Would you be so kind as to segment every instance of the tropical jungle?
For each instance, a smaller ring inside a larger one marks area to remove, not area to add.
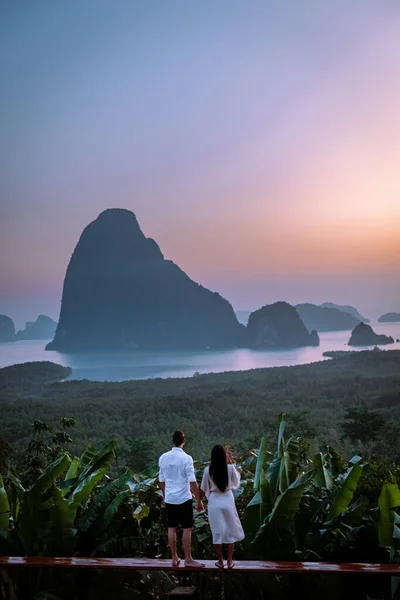
[[[157,480],[157,455],[169,448],[171,432],[178,427],[184,429],[189,441],[187,451],[193,455],[199,480],[207,463],[209,451],[214,443],[226,443],[241,473],[241,485],[235,497],[247,538],[236,549],[236,559],[255,559],[350,562],[400,562],[400,472],[398,422],[400,399],[400,357],[398,351],[359,353],[307,366],[199,376],[180,380],[155,380],[110,384],[67,380],[68,370],[51,363],[17,365],[0,370],[1,423],[0,438],[0,555],[22,556],[168,557],[165,511]],[[33,600],[165,598],[178,581],[170,572],[32,569],[1,571],[0,598]],[[388,576],[342,575],[247,575],[233,572],[224,574],[195,573],[191,578],[203,598],[287,598],[399,599],[400,591],[397,578]],[[192,552],[196,558],[214,558],[206,511],[196,514]]]

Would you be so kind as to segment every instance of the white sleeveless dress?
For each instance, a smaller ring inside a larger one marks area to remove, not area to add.
[[[213,544],[230,544],[244,539],[244,532],[236,509],[235,502],[232,490],[239,488],[240,482],[240,475],[234,465],[228,464],[228,486],[225,492],[221,492],[212,479],[209,474],[209,466],[205,469],[201,485],[201,488],[208,498],[208,517],[213,539]]]

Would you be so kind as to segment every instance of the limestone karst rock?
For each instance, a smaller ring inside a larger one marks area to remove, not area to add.
[[[318,335],[314,330],[310,333],[298,314],[295,308],[286,302],[277,302],[273,304],[264,306],[250,315],[247,327],[248,333],[248,342],[251,347],[260,348],[291,348],[303,346],[312,346],[319,345],[319,339]]]
[[[371,326],[361,323],[354,328],[354,329],[349,340],[348,345],[353,346],[363,346],[380,345],[384,345],[394,343],[394,339],[390,336],[376,334],[373,330]]]
[[[246,329],[239,324],[231,304],[219,295],[194,282],[173,262],[165,259],[157,243],[143,234],[133,212],[123,209],[108,209],[84,229],[69,263],[64,283],[60,318],[54,340],[46,348],[50,350],[76,351],[85,350],[127,348],[153,349],[224,348],[242,345]]]

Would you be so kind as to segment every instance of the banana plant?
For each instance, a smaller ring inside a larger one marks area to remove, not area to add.
[[[326,519],[331,520],[333,519],[345,511],[349,506],[352,500],[363,471],[363,467],[359,461],[355,462],[355,457],[351,460],[356,463],[351,467],[350,467],[345,475],[339,477],[339,484]]]
[[[378,534],[380,546],[395,548],[400,540],[400,516],[393,510],[400,507],[400,491],[397,483],[384,483],[378,502],[379,506]]]
[[[255,541],[260,542],[260,538],[266,534],[268,528],[263,526],[271,523],[275,527],[279,527],[279,523],[283,523],[283,519],[278,519],[278,515],[282,515],[282,511],[285,507],[290,511],[293,505],[289,500],[299,497],[299,502],[307,484],[313,478],[314,468],[308,469],[303,483],[298,485],[298,478],[305,473],[299,464],[299,451],[300,439],[292,436],[286,443],[284,438],[285,424],[285,416],[282,412],[280,419],[276,453],[266,469],[266,461],[267,455],[265,438],[261,440],[256,467],[254,482],[255,494],[245,509],[244,522],[246,537],[250,542]],[[285,529],[292,526],[294,513],[291,512],[288,520],[285,524]]]
[[[0,472],[0,536],[7,537],[9,530],[10,510],[10,506],[7,493],[6,492],[3,479]]]
[[[41,554],[48,555],[71,555],[75,550],[77,538],[77,519],[83,511],[96,485],[103,479],[115,456],[115,442],[111,442],[95,453],[91,450],[78,459],[72,460],[66,453],[47,466],[37,481],[26,491],[15,476],[11,474],[8,494],[0,485],[0,503],[5,506],[12,501],[9,511],[13,516],[13,536],[17,536],[24,552],[29,555]],[[4,519],[0,523],[2,529],[5,524]]]

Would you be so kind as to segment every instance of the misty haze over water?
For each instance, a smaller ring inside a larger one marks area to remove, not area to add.
[[[316,347],[305,347],[281,350],[252,350],[248,349],[170,352],[116,351],[109,352],[69,354],[45,351],[46,341],[25,341],[0,344],[0,367],[31,361],[50,361],[72,368],[71,379],[84,379],[102,381],[120,381],[132,379],[179,377],[191,377],[196,372],[202,373],[245,370],[259,368],[300,365],[325,360],[323,352],[334,350],[361,350],[365,348],[352,348],[347,346],[351,331],[346,331],[319,333],[320,345]],[[400,322],[394,323],[370,323],[376,333],[390,335],[395,339],[400,339]],[[400,349],[400,342],[381,347],[386,350]]]

